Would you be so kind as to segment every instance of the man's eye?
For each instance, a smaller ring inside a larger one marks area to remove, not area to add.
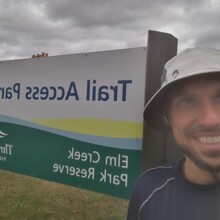
[[[191,98],[183,98],[185,99],[181,99],[179,103],[179,105],[184,106],[182,107],[186,106],[186,107],[195,105],[196,103],[195,99]]]
[[[188,98],[182,101],[186,104],[194,104],[195,102],[195,100],[190,98]]]
[[[216,102],[220,103],[220,94],[215,97]]]

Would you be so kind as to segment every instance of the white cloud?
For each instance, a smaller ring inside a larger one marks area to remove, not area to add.
[[[51,55],[67,54],[100,50],[117,49],[129,47],[146,46],[147,42],[147,30],[163,31],[175,35],[179,40],[179,50],[195,46],[211,46],[220,48],[220,32],[218,26],[220,15],[219,11],[220,5],[217,0],[172,0],[168,2],[163,0],[120,0],[61,0],[40,0],[36,1],[32,0],[0,0],[0,60],[31,57],[35,53],[47,52]]]

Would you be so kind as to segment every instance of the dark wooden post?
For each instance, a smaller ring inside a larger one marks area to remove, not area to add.
[[[154,31],[149,30],[148,35],[147,55],[146,76],[145,102],[145,103],[151,98],[153,94],[157,91],[160,86],[160,78],[163,71],[163,68],[166,62],[177,54],[177,44],[178,40],[170,34]],[[145,125],[144,129],[143,152],[143,168],[144,170],[152,167],[160,165],[166,162],[166,148],[167,136],[166,132],[162,132],[154,130]]]

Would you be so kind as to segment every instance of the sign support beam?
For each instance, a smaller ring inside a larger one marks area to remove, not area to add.
[[[146,77],[145,96],[145,104],[160,87],[160,78],[162,74],[165,63],[177,54],[177,47],[178,39],[171,35],[171,34],[154,31],[150,30],[148,33],[147,59]],[[144,170],[152,167],[160,165],[166,162],[166,142],[167,136],[166,132],[159,132],[152,129],[145,125],[144,128],[143,151],[143,168]]]

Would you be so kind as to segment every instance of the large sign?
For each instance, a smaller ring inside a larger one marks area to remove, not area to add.
[[[49,57],[8,61],[0,61],[0,100],[1,104],[0,119],[0,168],[10,171],[91,190],[124,198],[128,198],[135,180],[140,173],[143,130],[143,123],[142,114],[144,106],[145,77],[146,67],[146,47],[129,49]]]

